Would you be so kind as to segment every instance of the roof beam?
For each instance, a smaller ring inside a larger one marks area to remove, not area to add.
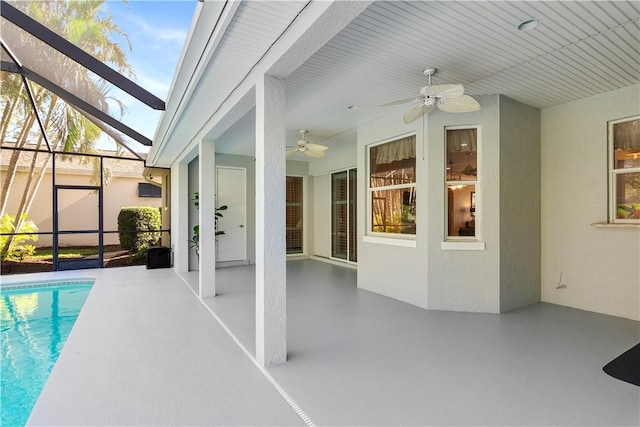
[[[73,44],[3,0],[2,0],[0,10],[1,16],[78,63],[126,92],[155,110],[165,110],[165,102],[111,68]]]
[[[6,61],[1,61],[0,70],[19,74],[28,79],[36,83],[55,94],[68,103],[93,116],[142,144],[148,146],[152,146],[152,141],[148,138],[117,120],[100,110],[69,92],[42,76],[23,66],[21,67],[13,63]]]

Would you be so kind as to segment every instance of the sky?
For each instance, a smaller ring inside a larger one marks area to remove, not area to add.
[[[126,3],[121,0],[108,0],[103,6],[104,13],[111,14],[115,23],[127,34],[131,49],[123,38],[118,36],[111,38],[120,44],[127,53],[127,58],[136,75],[133,80],[143,88],[165,101],[189,30],[196,6],[198,0],[167,0],[163,1],[153,0],[130,0]],[[152,139],[161,114],[142,103],[124,96],[124,101],[128,108],[120,120],[135,130]],[[120,97],[117,88],[113,91],[115,96]],[[136,151],[141,148],[142,144],[136,144]]]

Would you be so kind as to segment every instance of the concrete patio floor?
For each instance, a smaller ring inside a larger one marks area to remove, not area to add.
[[[240,425],[303,425],[302,420],[272,385],[213,318],[206,308],[196,299],[182,280],[170,270],[147,270],[142,266],[97,270],[70,271],[57,274],[45,273],[12,277],[4,281],[45,280],[49,277],[94,277],[96,281],[26,425],[49,426],[73,425],[77,426]]]
[[[218,296],[201,301],[191,292],[197,280],[197,272],[180,277],[171,270],[146,270],[142,267],[66,272],[55,277],[96,277],[96,283],[31,416],[29,425],[304,425],[304,413],[317,425],[640,425],[640,388],[605,375],[602,366],[640,341],[639,322],[543,303],[499,315],[429,311],[356,288],[356,270],[311,260],[300,260],[287,263],[288,363],[261,372],[251,359],[255,346],[253,266],[217,269]],[[300,407],[297,413],[281,395],[274,382]],[[43,274],[21,276],[20,280],[43,280]]]

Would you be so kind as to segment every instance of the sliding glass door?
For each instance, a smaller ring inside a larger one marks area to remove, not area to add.
[[[331,207],[332,205],[332,229],[332,244],[331,257],[339,259],[353,262],[357,262],[356,225],[357,210],[356,207],[356,169],[351,169],[332,174],[331,184],[332,188],[331,192],[332,196]]]

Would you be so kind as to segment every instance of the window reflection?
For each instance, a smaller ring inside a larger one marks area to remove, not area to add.
[[[369,153],[371,216],[371,231],[377,233],[410,234],[416,234],[416,160],[415,135],[371,147]]]
[[[447,237],[476,237],[476,215],[477,211],[476,198],[476,191],[478,184],[478,148],[477,128],[467,129],[446,129],[446,175],[447,197]]]

